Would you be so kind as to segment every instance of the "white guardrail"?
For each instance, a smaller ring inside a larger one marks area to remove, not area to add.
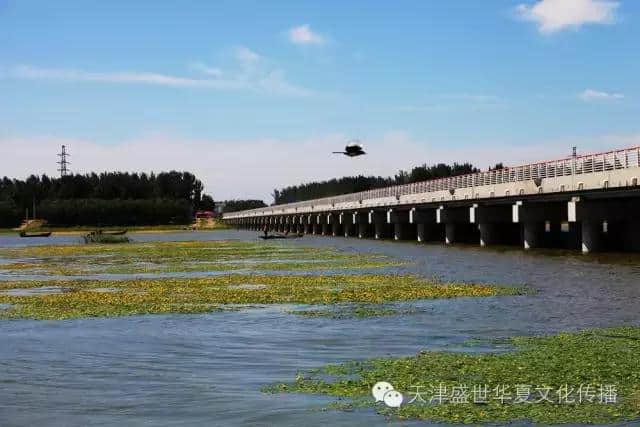
[[[229,219],[302,212],[314,212],[314,207],[327,206],[331,207],[356,202],[360,204],[368,200],[381,199],[392,197],[398,200],[403,196],[448,191],[478,187],[564,177],[574,177],[611,171],[640,167],[640,146],[595,154],[582,155],[555,160],[475,173],[387,187],[342,195],[304,201],[224,214],[222,219]]]

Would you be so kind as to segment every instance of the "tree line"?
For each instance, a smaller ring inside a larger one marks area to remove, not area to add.
[[[479,172],[479,169],[468,163],[448,165],[443,163],[429,166],[425,164],[414,167],[409,171],[401,170],[392,177],[370,176],[348,176],[324,181],[307,183],[285,187],[281,189],[275,189],[272,195],[276,205],[339,195],[369,190],[388,186],[405,184],[439,178],[455,176],[471,173]]]
[[[194,209],[210,209],[214,203],[212,197],[203,193],[203,185],[194,175],[188,172],[170,171],[157,174],[114,172],[69,175],[58,178],[32,175],[25,180],[11,179],[4,177],[0,182],[0,227],[9,227],[17,225],[23,218],[27,209],[31,212],[35,202],[38,217],[46,219],[53,225],[145,225],[174,223],[181,224],[191,222]]]

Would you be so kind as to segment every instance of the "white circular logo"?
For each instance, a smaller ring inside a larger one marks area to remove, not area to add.
[[[373,398],[374,396],[376,402],[384,401],[384,395],[389,391],[394,390],[393,386],[390,383],[383,381],[377,383],[373,386],[372,390]]]
[[[401,405],[403,401],[403,395],[399,392],[395,390],[391,390],[389,391],[388,391],[384,394],[383,399],[384,403],[389,407],[395,408],[399,408]]]

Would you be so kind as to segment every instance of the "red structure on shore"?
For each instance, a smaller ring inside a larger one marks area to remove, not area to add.
[[[195,216],[196,220],[199,219],[213,219],[217,216],[216,215],[213,211],[209,211],[201,210],[200,211],[196,211]]]

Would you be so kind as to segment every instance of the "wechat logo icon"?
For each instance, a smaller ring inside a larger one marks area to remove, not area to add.
[[[395,390],[393,386],[389,383],[384,381],[380,381],[373,386],[372,390],[372,394],[376,402],[384,402],[386,406],[394,408],[399,408],[403,401],[403,395],[399,391]]]

